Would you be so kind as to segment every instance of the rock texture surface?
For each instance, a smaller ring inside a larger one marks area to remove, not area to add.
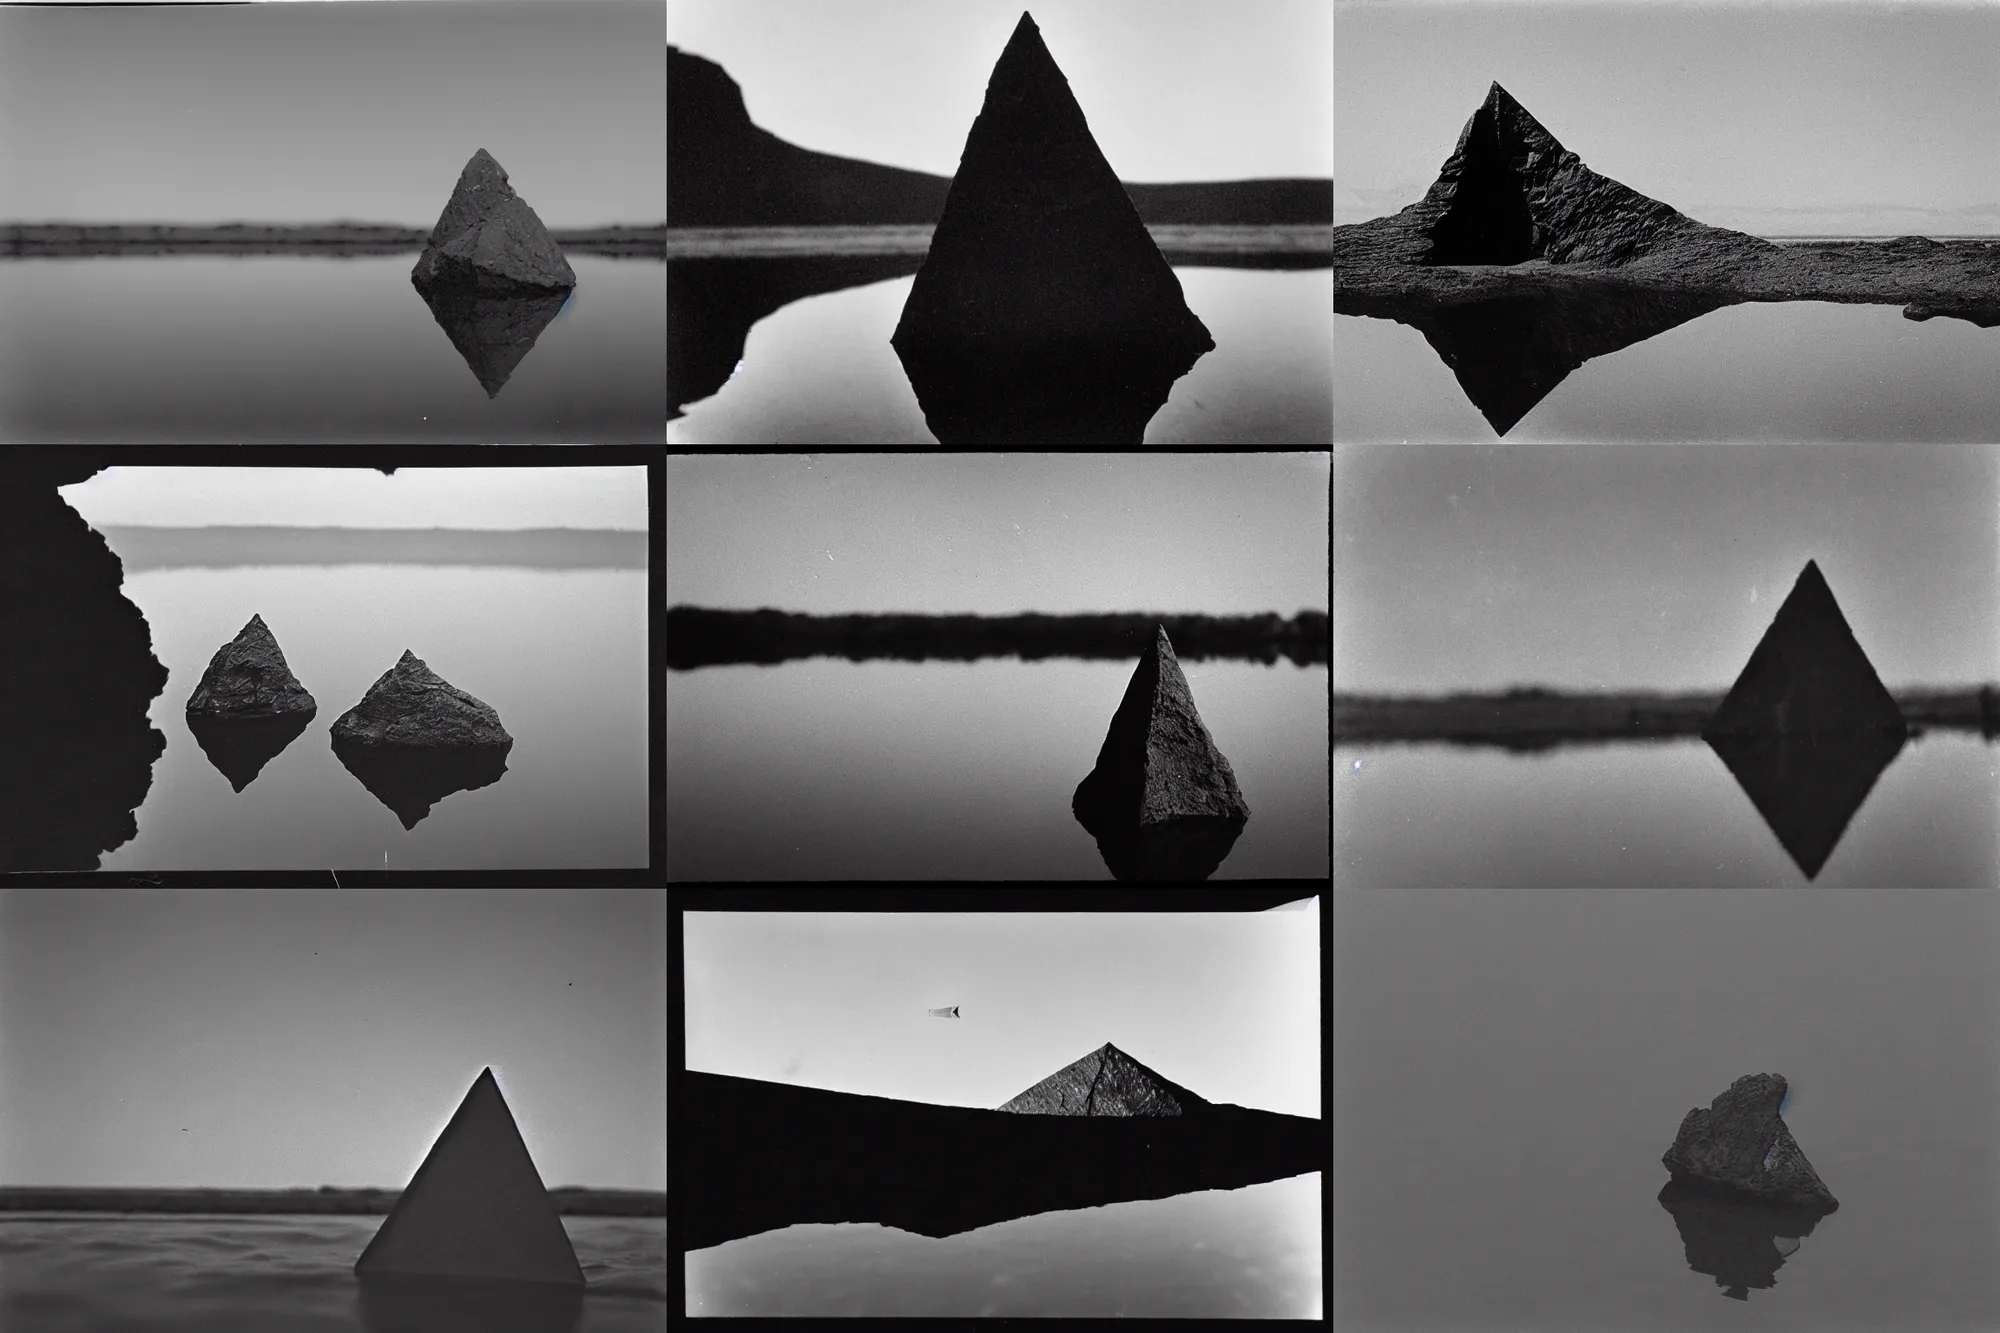
[[[1815,561],[1809,561],[1703,734],[1710,737],[1746,734],[1815,734],[1880,730],[1900,737],[1908,731],[1902,714],[1854,636]]]
[[[357,746],[495,748],[511,746],[513,741],[492,707],[441,679],[407,649],[397,663],[373,684],[358,703],[332,725],[333,741]]]
[[[1109,1043],[1055,1073],[1000,1106],[999,1110],[1013,1113],[1072,1116],[1179,1116],[1198,1112],[1211,1106],[1206,1100],[1161,1076]]]
[[[1188,816],[1246,820],[1249,811],[1230,766],[1203,724],[1163,626],[1138,663],[1101,747],[1095,767],[1073,794],[1073,814],[1090,831],[1154,824]]]
[[[216,651],[185,707],[188,715],[227,718],[262,718],[290,714],[315,714],[317,702],[291,672],[281,649],[260,614],[254,614],[233,640]]]
[[[512,294],[498,294],[460,286],[435,286],[419,290],[436,321],[491,399],[495,397],[547,327],[563,311],[570,294],[560,289],[552,292],[524,289]]]
[[[562,252],[532,208],[514,192],[501,165],[481,147],[468,161],[411,275],[419,289],[438,285],[500,290],[516,288],[574,288],[577,279]]]
[[[1675,1180],[1715,1187],[1778,1203],[1819,1206],[1830,1212],[1839,1206],[1806,1158],[1779,1115],[1788,1087],[1783,1075],[1757,1074],[1740,1077],[1706,1109],[1694,1108],[1684,1117],[1673,1144],[1662,1160]]]

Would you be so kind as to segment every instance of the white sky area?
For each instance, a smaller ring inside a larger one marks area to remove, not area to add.
[[[684,916],[687,1069],[936,1104],[993,1108],[1108,1042],[1168,1079],[1211,1101],[1316,1118],[1320,1112],[1319,899],[1299,910],[1173,914],[693,913]],[[958,1020],[930,1018],[928,1008],[960,1006]]]
[[[955,174],[967,133],[983,102],[987,80],[1024,9],[1032,15],[1114,172],[1129,182],[1332,176],[1332,0],[834,0],[673,0],[666,20],[669,44],[721,64],[742,88],[752,121],[782,138],[810,149],[944,175]]]
[[[125,526],[179,527],[260,526],[374,528],[439,528],[493,530],[545,528],[647,530],[646,473],[643,467],[465,468],[411,468],[387,476],[371,468],[115,467],[60,492],[92,527]]]
[[[1336,223],[1351,223],[1394,212],[1422,197],[1493,81],[1497,81],[1588,167],[1703,221],[1762,234],[1980,234],[2000,232],[2000,187],[1992,127],[2000,120],[2000,4],[1724,3],[1458,3],[1409,0],[1338,0],[1335,27]]]

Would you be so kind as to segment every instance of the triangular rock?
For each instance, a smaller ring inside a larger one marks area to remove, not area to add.
[[[1685,1115],[1673,1144],[1662,1160],[1674,1179],[1735,1192],[1779,1203],[1817,1206],[1831,1212],[1839,1205],[1802,1153],[1780,1116],[1788,1084],[1781,1074],[1759,1074],[1740,1077],[1706,1109],[1694,1108]]]
[[[1704,729],[1705,737],[1880,731],[1900,736],[1908,732],[1904,718],[1851,631],[1816,563],[1810,559],[1725,699]]]
[[[1752,732],[1710,735],[1705,740],[1730,771],[1807,880],[1817,876],[1882,773],[1907,742],[1901,729],[1803,734],[1761,734]]]
[[[264,766],[292,743],[312,722],[314,714],[310,711],[263,716],[233,716],[190,713],[186,719],[189,731],[217,771],[240,793],[258,776]]]
[[[1137,665],[1113,718],[1094,768],[1073,794],[1073,814],[1088,830],[1121,829],[1185,818],[1247,819],[1249,812],[1231,768],[1204,726],[1163,625]]]
[[[482,147],[469,159],[411,275],[419,289],[442,285],[504,290],[512,288],[574,288],[577,279],[558,246],[531,207],[512,190],[505,170]]]
[[[1090,132],[1082,111],[1029,15],[1024,13],[994,69],[925,258],[892,339],[934,431],[943,441],[1140,442],[1146,420],[1164,402],[1174,380],[1215,345]]]
[[[1056,1072],[1000,1106],[998,1110],[1016,1113],[1076,1116],[1177,1116],[1198,1112],[1211,1106],[1206,1100],[1160,1075],[1109,1043]]]
[[[398,662],[372,685],[359,702],[333,724],[332,737],[337,745],[420,747],[507,747],[513,743],[492,707],[444,681],[407,649]]]
[[[571,296],[566,291],[496,294],[466,287],[437,286],[420,292],[435,319],[490,398],[494,398],[548,326],[562,312]]]
[[[281,650],[259,613],[253,615],[235,638],[216,651],[186,706],[187,715],[232,718],[259,718],[316,712],[316,701],[291,672]]]
[[[489,1067],[479,1076],[354,1267],[358,1275],[394,1274],[511,1280],[582,1288],[585,1280],[570,1241]]]

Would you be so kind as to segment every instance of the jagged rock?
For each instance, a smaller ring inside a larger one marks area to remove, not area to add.
[[[513,742],[493,708],[441,679],[407,649],[397,663],[373,684],[358,703],[334,723],[332,730],[333,741],[355,746],[508,748]]]
[[[1030,16],[1024,13],[994,69],[922,267],[918,272],[892,340],[934,432],[944,442],[1140,443],[1145,424],[1179,377],[1215,344],[1207,329],[1187,306],[1180,285],[1092,136],[1084,116]]]
[[[1805,1157],[1780,1116],[1788,1085],[1783,1075],[1755,1073],[1738,1079],[1706,1109],[1694,1108],[1685,1115],[1673,1144],[1661,1160],[1675,1180],[1729,1191],[1779,1203],[1835,1209],[1838,1204]]]
[[[316,712],[316,700],[293,675],[280,648],[260,614],[254,614],[234,639],[216,651],[184,709],[188,715],[227,718],[266,718],[292,714],[310,715]]]
[[[419,289],[441,285],[493,290],[521,288],[574,288],[577,279],[562,252],[531,207],[514,192],[504,169],[482,147],[469,159],[411,275]]]
[[[1809,560],[1731,689],[1703,732],[1705,737],[1879,731],[1898,736],[1907,734],[1905,719],[1854,636],[1815,561]]]
[[[1092,772],[1080,784],[1073,797],[1073,814],[1089,831],[1120,830],[1182,818],[1247,819],[1249,811],[1227,759],[1219,751],[1198,714],[1192,695],[1163,626],[1157,628],[1154,640],[1139,661],[1111,723]]]
[[[1000,1106],[999,1110],[1013,1113],[1076,1116],[1179,1116],[1209,1109],[1210,1102],[1164,1078],[1108,1042],[1100,1048],[1051,1075]]]

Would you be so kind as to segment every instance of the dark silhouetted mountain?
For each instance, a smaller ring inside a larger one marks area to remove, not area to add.
[[[519,289],[512,293],[484,291],[468,286],[436,285],[419,290],[436,321],[489,396],[494,398],[570,298],[569,292]]]
[[[1901,737],[1908,731],[1902,714],[1854,636],[1815,561],[1809,560],[1704,733],[1710,737],[1750,734],[1813,734],[1875,730]]]
[[[1002,1104],[998,1110],[1018,1114],[1077,1116],[1176,1116],[1199,1113],[1211,1106],[1205,1099],[1166,1079],[1108,1042]]]
[[[1693,1271],[1713,1277],[1727,1298],[1747,1300],[1749,1290],[1774,1288],[1777,1270],[1799,1249],[1800,1239],[1810,1236],[1825,1212],[1819,1207],[1788,1205],[1730,1195],[1680,1181],[1670,1181],[1657,1196],[1659,1204],[1670,1213],[1681,1236],[1688,1265]]]
[[[1674,1141],[1662,1159],[1673,1179],[1770,1202],[1834,1211],[1839,1205],[1793,1139],[1780,1114],[1789,1084],[1781,1074],[1756,1074],[1739,1077],[1705,1109],[1698,1107],[1685,1113]]]
[[[1885,729],[1822,733],[1748,732],[1705,735],[1706,742],[1726,766],[1806,879],[1815,879],[1884,770],[1897,758],[1906,743],[1906,735]]]
[[[135,812],[150,790],[153,763],[164,750],[166,738],[148,722],[148,709],[169,675],[152,653],[144,615],[122,594],[123,569],[117,556],[59,495],[56,488],[89,479],[101,465],[45,454],[0,459],[0,739],[0,870],[95,870],[101,856],[137,835]]]
[[[240,794],[270,760],[277,756],[311,724],[314,713],[307,711],[261,716],[224,716],[189,713],[186,720],[190,732],[211,763]]]

